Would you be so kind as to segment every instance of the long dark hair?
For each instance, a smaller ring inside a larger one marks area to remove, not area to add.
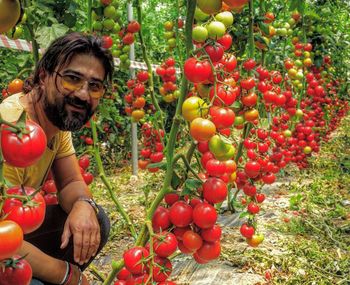
[[[47,49],[35,68],[34,72],[26,81],[24,85],[24,92],[29,93],[34,88],[39,86],[40,80],[40,73],[44,71],[49,75],[53,74],[57,67],[60,69],[63,66],[69,63],[76,54],[90,54],[96,57],[102,64],[105,70],[105,78],[109,82],[111,82],[114,68],[113,58],[109,50],[102,47],[102,39],[96,36],[83,34],[74,32],[76,33],[71,33],[56,39],[51,44]]]

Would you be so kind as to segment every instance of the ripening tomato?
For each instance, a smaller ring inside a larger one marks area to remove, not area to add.
[[[46,136],[42,128],[38,124],[30,120],[26,120],[26,130],[30,133],[26,134],[22,134],[20,139],[17,134],[11,131],[8,126],[4,125],[2,126],[1,137],[1,147],[4,158],[6,162],[12,166],[17,167],[27,167],[34,164],[41,158],[44,153],[46,149],[47,141]]]
[[[216,128],[213,122],[207,119],[200,118],[196,118],[191,122],[190,127],[190,133],[194,140],[201,141],[206,141],[210,140],[211,137],[215,135],[216,129]]]
[[[9,220],[2,220],[4,221],[0,221],[0,260],[6,259],[11,257],[12,256],[18,251],[22,244],[23,238],[23,231],[19,225],[13,221]],[[1,272],[3,270],[0,270],[0,274]]]
[[[182,114],[186,121],[192,122],[195,118],[204,117],[208,114],[208,110],[207,105],[204,100],[199,97],[195,96],[194,96],[187,98],[184,102],[182,106]]]
[[[14,198],[10,198],[6,199],[3,206],[3,210],[4,214],[7,214],[6,219],[14,221],[19,225],[20,225],[24,233],[25,234],[30,233],[38,229],[43,222],[45,217],[46,208],[45,201],[43,197],[39,192],[34,195],[34,197],[29,196],[35,192],[35,189],[28,187],[15,186],[8,189],[6,194],[11,194],[23,196],[27,196],[28,200],[21,200]]]
[[[14,80],[10,82],[8,86],[7,91],[10,95],[22,92],[23,91],[23,87],[24,83],[21,79],[14,79]]]
[[[251,238],[247,238],[246,240],[249,245],[253,247],[257,247],[262,241],[263,243],[264,237],[264,235],[262,234],[254,234]]]
[[[24,258],[19,256],[20,255],[16,255],[11,258],[11,259],[6,261],[3,268],[0,271],[0,284],[3,285],[28,285],[31,283],[32,275],[32,269],[30,265]]]
[[[241,97],[241,102],[242,102],[244,106],[251,107],[255,106],[257,102],[258,97],[255,92],[251,92],[246,95]]]

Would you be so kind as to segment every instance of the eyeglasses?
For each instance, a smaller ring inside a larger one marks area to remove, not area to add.
[[[84,86],[85,82],[88,82],[88,87],[89,93],[92,98],[97,99],[101,98],[104,94],[106,90],[106,86],[105,86],[104,82],[96,80],[88,80],[85,76],[81,76],[76,74],[71,73],[63,74],[63,75],[56,71],[55,72],[61,79],[61,83],[62,87],[68,91],[72,92],[80,90]]]

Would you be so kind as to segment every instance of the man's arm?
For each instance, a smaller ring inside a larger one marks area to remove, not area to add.
[[[82,177],[76,156],[74,154],[66,157],[55,160],[53,167],[53,172],[56,184],[59,194],[59,202],[62,208],[69,214],[63,231],[61,249],[67,246],[71,235],[73,235],[74,251],[74,259],[77,263],[82,264],[86,263],[90,258],[96,254],[100,243],[100,230],[99,225],[94,208],[90,204],[85,201],[79,201],[79,198],[91,198],[92,196]]]

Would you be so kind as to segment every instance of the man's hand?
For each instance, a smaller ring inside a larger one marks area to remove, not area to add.
[[[77,201],[70,212],[66,221],[61,239],[62,243],[60,248],[64,248],[68,245],[69,239],[73,234],[74,254],[74,261],[81,265],[89,261],[91,257],[96,255],[100,242],[100,229],[98,221],[94,210],[90,204],[84,201]]]

